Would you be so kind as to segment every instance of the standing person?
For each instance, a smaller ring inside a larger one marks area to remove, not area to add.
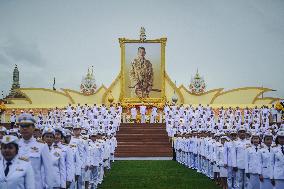
[[[10,129],[13,129],[17,119],[17,116],[15,110],[12,110],[12,114],[10,116]]]
[[[236,163],[235,157],[236,159],[236,153],[235,148],[237,136],[237,132],[235,129],[231,129],[230,132],[230,137],[231,141],[225,143],[224,148],[224,159],[225,163],[224,167],[227,168],[228,172],[227,182],[228,184],[228,189],[233,189],[235,185],[236,172],[236,168],[234,164],[235,161]]]
[[[54,179],[53,171],[51,163],[51,158],[48,151],[48,146],[41,141],[37,140],[33,137],[33,133],[35,128],[35,124],[36,122],[30,114],[25,113],[20,115],[18,120],[20,127],[20,132],[23,138],[19,140],[19,156],[20,158],[31,162],[34,172],[35,188],[37,189],[52,188]]]
[[[103,162],[103,151],[100,144],[97,141],[98,137],[96,132],[95,131],[91,131],[90,133],[90,137],[91,141],[89,142],[90,148],[88,158],[89,156],[90,174],[90,183],[91,189],[97,188],[97,186],[99,182],[99,172],[100,164],[104,163]]]
[[[264,142],[264,146],[261,150],[261,154],[260,152],[261,158],[261,175],[259,176],[260,182],[260,189],[273,189],[273,186],[271,182],[270,178],[273,173],[273,166],[274,162],[273,158],[272,147],[271,147],[273,140],[273,136],[271,132],[267,131],[264,135],[263,142]]]
[[[151,112],[150,123],[156,123],[156,118],[158,114],[157,109],[157,107],[153,107]]]
[[[29,161],[21,159],[17,156],[19,148],[18,143],[18,138],[15,136],[10,135],[6,135],[5,137],[4,135],[1,145],[1,153],[3,157],[3,159],[0,163],[0,188],[3,189],[36,189],[35,186],[34,173],[31,165]]]
[[[284,187],[284,168],[283,170],[284,164],[284,130],[280,130],[279,132],[278,130],[277,136],[275,142],[277,146],[273,149],[274,168],[273,171],[272,180],[272,184],[276,185],[274,189],[283,189]]]
[[[258,133],[254,132],[253,132],[251,136],[251,145],[249,146],[248,147],[246,151],[245,162],[245,172],[248,179],[248,189],[259,189],[260,187],[260,183],[259,176],[261,173],[261,166],[260,168],[261,162],[261,155],[260,136]]]
[[[227,180],[228,174],[227,167],[224,166],[226,162],[223,160],[225,160],[223,155],[225,148],[224,149],[224,144],[229,141],[229,138],[226,136],[221,136],[221,144],[219,144],[217,148],[216,157],[217,165],[219,166],[220,170],[220,175],[221,185],[223,189],[227,189],[228,187]]]
[[[274,104],[273,104],[270,110],[272,111],[270,111],[271,117],[271,121],[275,123],[278,121],[277,118],[277,113],[278,115],[276,108],[275,110]]]
[[[234,158],[235,162],[234,163],[234,167],[236,167],[236,177],[235,188],[238,189],[245,189],[247,184],[247,180],[245,176],[245,161],[246,149],[249,144],[250,144],[249,140],[246,139],[246,131],[245,127],[241,126],[238,131],[238,135],[239,139],[236,142],[235,150],[236,152],[236,158]]]
[[[134,105],[131,109],[131,116],[132,122],[133,120],[136,124],[137,111],[135,106]]]
[[[71,137],[70,143],[73,147],[74,145],[79,156],[79,159],[76,160],[76,164],[78,165],[75,165],[76,170],[75,173],[76,176],[75,177],[77,188],[81,189],[84,184],[84,186],[86,185],[85,174],[87,170],[87,151],[88,147],[86,143],[86,142],[81,135],[82,128],[80,124],[77,124],[73,126],[73,132],[74,136]]]
[[[67,139],[69,136],[69,129],[66,133],[60,128],[55,128],[55,139],[53,145],[54,146],[56,147],[57,146],[62,149],[64,159],[66,167],[66,187],[67,189],[70,188],[71,184],[75,179],[75,168],[74,155],[71,147],[67,144],[63,141],[64,139],[64,133]],[[67,133],[68,131],[68,135]]]
[[[142,105],[140,107],[141,121],[141,123],[145,123],[146,121],[146,107],[143,102]]]
[[[48,128],[46,127],[43,132],[42,137],[45,143],[48,145],[49,151],[51,158],[52,166],[54,171],[53,173],[55,176],[55,178],[53,186],[54,189],[66,188],[66,166],[64,156],[62,149],[58,146],[57,145],[53,145],[54,143],[54,138],[55,132],[53,128]]]

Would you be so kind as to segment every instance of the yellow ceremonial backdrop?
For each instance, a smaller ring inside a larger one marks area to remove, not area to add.
[[[121,102],[124,107],[134,104],[139,104],[143,103],[161,106],[166,102],[171,102],[174,95],[178,97],[177,104],[190,104],[194,105],[203,104],[209,104],[213,107],[228,106],[234,107],[238,106],[242,108],[247,106],[250,107],[266,105],[270,105],[281,98],[262,97],[265,92],[273,91],[272,89],[260,87],[243,87],[226,91],[222,88],[214,89],[201,94],[196,94],[192,93],[183,85],[177,87],[166,73],[165,68],[165,49],[167,38],[163,38],[151,40],[132,40],[124,38],[119,38],[119,42],[121,50],[121,69],[118,75],[108,88],[103,85],[93,94],[87,95],[75,90],[67,89],[63,89],[55,91],[51,89],[39,88],[21,88],[17,90],[26,98],[11,98],[6,100],[10,103],[6,104],[8,114],[13,109],[45,109],[57,107],[61,108],[69,104],[108,104]],[[139,47],[144,49],[139,51]]]
[[[124,38],[119,39],[121,50],[121,87],[119,101],[123,103],[135,103],[135,104],[143,102],[148,103],[164,103],[166,99],[165,98],[165,47],[167,39],[165,38],[158,39],[152,40],[132,40]]]

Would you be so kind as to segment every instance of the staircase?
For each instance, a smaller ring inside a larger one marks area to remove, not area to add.
[[[172,151],[171,144],[167,135],[165,124],[157,123],[153,124],[143,123],[145,124],[137,123],[122,123],[116,137],[118,142],[118,145],[115,153],[115,157],[172,157]]]

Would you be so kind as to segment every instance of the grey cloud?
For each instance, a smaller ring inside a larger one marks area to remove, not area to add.
[[[0,47],[0,64],[12,64],[27,63],[31,65],[36,66],[44,65],[45,63],[44,59],[43,59],[38,46],[34,43],[28,42],[18,39],[14,37],[9,37]]]

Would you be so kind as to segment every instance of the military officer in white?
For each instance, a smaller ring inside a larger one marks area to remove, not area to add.
[[[248,189],[259,189],[260,187],[260,183],[259,176],[261,173],[261,166],[260,168],[261,162],[261,153],[260,148],[261,150],[260,141],[260,137],[259,133],[255,132],[252,132],[251,142],[252,144],[247,148],[245,158],[245,172],[248,179]]]
[[[100,145],[96,140],[98,139],[97,134],[94,130],[90,131],[90,137],[91,141],[89,142],[90,148],[88,156],[88,159],[90,167],[91,173],[90,172],[91,182],[90,180],[91,189],[96,188],[98,184],[99,174],[99,167],[103,162],[103,151]]]
[[[81,125],[77,124],[73,126],[73,132],[74,136],[71,139],[70,144],[76,146],[79,156],[77,169],[75,175],[76,173],[76,179],[78,188],[82,188],[83,187],[81,186],[86,184],[84,178],[85,180],[86,166],[87,168],[86,162],[87,164],[86,158],[87,160],[87,146],[86,142],[81,136]]]
[[[245,128],[241,126],[238,131],[238,134],[239,138],[236,142],[235,148],[236,156],[234,159],[235,161],[232,163],[234,164],[233,167],[236,167],[236,177],[235,188],[238,189],[242,189],[246,188],[245,166],[245,161],[246,149],[249,144],[250,144],[249,140],[246,139],[246,130]]]
[[[26,160],[20,159],[17,155],[19,148],[18,143],[18,139],[16,136],[8,135],[7,135],[3,137],[3,138],[1,146],[1,154],[3,155],[3,159],[0,163],[0,188],[3,189],[36,189],[35,185],[34,174],[32,167],[30,162]]]
[[[51,164],[51,158],[48,151],[48,146],[41,141],[36,140],[33,136],[34,128],[35,121],[30,114],[23,114],[19,116],[18,122],[20,126],[20,132],[22,136],[22,139],[20,139],[19,144],[19,158],[29,161],[30,161],[34,171],[35,188],[37,189],[52,188],[54,179],[53,170]]]
[[[61,129],[59,128],[55,128],[55,139],[53,145],[53,146],[57,146],[61,148],[63,152],[66,166],[66,188],[69,188],[71,184],[75,179],[75,168],[74,155],[72,150],[70,146],[63,143],[64,136],[65,134],[65,137],[70,133],[71,134],[69,130],[65,132]],[[68,131],[68,134],[67,133]]]
[[[273,165],[274,163],[272,149],[273,136],[271,132],[269,131],[268,131],[264,133],[263,141],[264,143],[264,147],[260,150],[261,152],[261,174],[259,177],[261,182],[260,183],[260,189],[273,189],[273,186],[270,179],[272,174],[273,174]]]
[[[155,123],[156,122],[156,118],[158,114],[157,109],[157,107],[153,107],[151,113],[150,123]]]
[[[12,114],[10,116],[10,121],[11,125],[10,123],[10,127],[12,130],[16,122],[17,116],[15,110],[12,110]]]
[[[225,163],[224,167],[227,168],[228,172],[228,176],[227,180],[228,184],[228,189],[230,189],[234,188],[235,184],[235,179],[234,179],[236,174],[235,169],[236,168],[234,164],[236,156],[235,148],[237,136],[237,131],[233,129],[230,132],[231,141],[225,143],[224,148],[224,159]]]
[[[51,157],[51,160],[54,172],[53,173],[55,176],[54,185],[54,189],[65,188],[66,188],[66,167],[65,160],[64,156],[63,151],[59,146],[55,145],[53,145],[54,141],[54,137],[55,133],[54,129],[49,127],[50,128],[46,127],[43,132],[43,134],[42,136],[44,141],[45,141],[49,148],[49,152]]]
[[[141,123],[145,123],[146,121],[146,107],[143,103],[140,107],[141,121]]]
[[[135,122],[136,122],[137,112],[136,108],[134,107],[132,107],[131,110],[131,119]]]
[[[272,183],[275,184],[275,189],[283,189],[284,187],[284,148],[284,130],[279,130],[281,131],[278,131],[275,143],[278,145],[273,149],[273,156],[274,162],[272,179]]]

